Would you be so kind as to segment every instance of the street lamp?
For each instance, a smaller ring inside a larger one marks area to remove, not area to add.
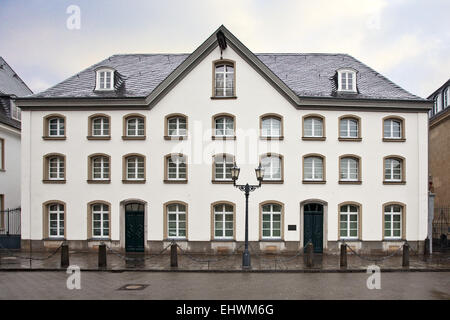
[[[259,182],[259,185],[249,185],[248,183],[244,185],[237,185],[236,182],[239,176],[240,170],[236,165],[231,169],[231,173],[234,186],[245,193],[246,202],[245,221],[245,246],[243,254],[243,259],[242,268],[250,268],[251,266],[250,254],[248,248],[248,200],[250,192],[255,190],[260,187],[261,187],[261,183],[263,178],[263,170],[260,164],[255,170],[256,177]]]

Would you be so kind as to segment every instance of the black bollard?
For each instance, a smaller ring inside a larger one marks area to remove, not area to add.
[[[428,237],[427,237],[424,242],[424,256],[428,256],[430,253],[430,241]]]
[[[311,267],[313,266],[314,252],[313,244],[310,241],[307,245],[306,250],[307,254],[306,259],[306,265],[307,267]]]
[[[67,244],[62,244],[61,247],[61,267],[63,268],[67,268],[69,265],[69,248]]]
[[[107,257],[106,250],[106,246],[105,244],[101,244],[99,245],[98,254],[98,267],[101,268],[106,268],[107,264]]]
[[[171,248],[170,255],[171,253],[170,260],[170,266],[173,267],[178,267],[177,254],[177,244],[173,243],[171,246]]]
[[[340,267],[347,267],[347,248],[346,244],[341,244],[340,251]]]
[[[409,267],[409,246],[406,242],[403,247],[403,251],[402,264],[403,267]]]

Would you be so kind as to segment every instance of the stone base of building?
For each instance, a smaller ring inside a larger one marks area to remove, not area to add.
[[[97,251],[99,246],[102,242],[106,244],[109,249],[125,253],[125,249],[118,240],[109,240],[105,241],[91,240],[31,240],[22,239],[21,244],[22,250],[29,251],[31,242],[31,250],[36,252],[51,251],[56,249],[65,242],[69,245],[69,251]],[[176,241],[182,251],[201,254],[228,254],[234,252],[242,253],[244,249],[244,241]],[[354,251],[360,254],[374,255],[385,254],[399,250],[406,241],[393,241],[346,241],[346,244]],[[267,254],[294,254],[303,251],[300,241],[249,241],[249,248],[250,252],[259,252]],[[162,251],[172,243],[168,241],[147,241],[145,248],[145,253],[158,253]],[[323,249],[323,253],[328,254],[339,254],[342,241],[328,241],[326,245]],[[422,254],[424,251],[424,240],[420,241],[408,241],[411,250]],[[164,252],[169,253],[170,249]]]

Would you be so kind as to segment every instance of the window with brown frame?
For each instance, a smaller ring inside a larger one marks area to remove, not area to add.
[[[188,234],[188,204],[184,202],[180,201],[172,201],[164,203],[164,239],[168,239],[187,240]]]
[[[383,142],[402,142],[406,141],[405,136],[405,127],[404,122],[406,121],[402,118],[397,116],[390,116],[383,118]]]
[[[110,235],[111,231],[110,229],[111,221],[111,207],[110,203],[103,201],[93,201],[88,203],[87,208],[87,229],[88,238],[95,239],[110,239]]]
[[[260,156],[260,163],[263,170],[263,176],[262,183],[283,183],[284,175],[283,156],[278,154],[272,153],[268,153]]]
[[[51,153],[53,154],[48,154],[44,156],[43,161],[44,164],[43,169],[43,183],[66,183],[66,167],[67,167],[65,155],[57,153]]]
[[[180,154],[169,154],[164,157],[165,169],[165,174],[164,183],[187,183],[188,179],[187,156]]]
[[[134,153],[123,156],[123,178],[122,182],[127,184],[138,183],[146,183],[146,156],[139,154]]]
[[[135,113],[136,114],[128,114],[123,117],[123,133],[122,140],[146,140],[146,119],[144,115]]]
[[[354,155],[343,155],[339,157],[339,184],[362,184],[361,175],[361,157]]]
[[[354,202],[345,202],[338,205],[339,211],[339,219],[338,223],[339,229],[339,239],[352,240],[356,240],[361,239],[361,204]]]
[[[43,203],[43,238],[52,240],[61,240],[65,239],[66,235],[66,204],[61,201],[54,200]]]
[[[45,116],[43,120],[43,140],[66,140],[66,117],[60,114],[50,114]]]
[[[326,162],[324,156],[320,154],[308,154],[303,156],[303,184],[322,184],[326,183]]]
[[[398,202],[389,202],[384,204],[383,205],[383,240],[406,240],[406,220],[406,205],[402,203]]]
[[[233,183],[231,176],[231,169],[235,165],[234,156],[227,154],[218,154],[213,156],[212,171],[212,183]]]
[[[260,138],[264,140],[284,140],[283,131],[283,116],[276,114],[265,114],[260,117]]]
[[[110,116],[103,114],[93,114],[88,119],[88,133],[87,140],[111,140]]]
[[[302,131],[302,140],[313,140],[322,141],[326,140],[325,133],[325,119],[323,116],[316,114],[311,114],[303,116]]]
[[[110,155],[102,154],[93,154],[88,157],[88,178],[87,183],[110,183],[111,179],[110,175],[111,169],[111,164]]]
[[[235,204],[231,202],[227,201],[219,201],[211,204],[211,239],[224,241],[235,240]]]
[[[213,62],[213,91],[212,98],[215,99],[232,98],[236,98],[236,90],[235,85],[236,81],[235,66],[235,61],[222,59]]]
[[[266,201],[260,204],[260,240],[282,240],[284,237],[284,207],[283,203],[276,201]]]
[[[212,121],[212,128],[213,132],[212,139],[215,140],[236,140],[236,129],[235,116],[227,113],[222,113],[213,116]]]
[[[339,141],[362,141],[361,134],[361,119],[354,115],[346,115],[339,117]]]
[[[164,140],[183,140],[187,139],[188,135],[188,117],[182,114],[177,113],[175,114],[170,114],[165,117],[165,129]]]
[[[406,171],[405,158],[395,155],[390,155],[392,156],[387,156],[383,158],[383,184],[406,184]]]

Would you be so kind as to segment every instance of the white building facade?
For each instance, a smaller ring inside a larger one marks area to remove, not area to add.
[[[17,101],[22,110],[22,240],[25,248],[32,239],[33,249],[54,247],[67,240],[72,249],[93,248],[101,242],[128,251],[159,251],[173,239],[191,252],[212,252],[242,248],[245,230],[245,199],[243,193],[234,188],[230,176],[230,169],[235,163],[241,170],[237,183],[257,184],[254,170],[260,163],[265,171],[262,186],[249,195],[249,239],[253,247],[266,251],[296,252],[311,240],[317,252],[334,252],[344,240],[357,250],[371,253],[396,249],[407,240],[414,247],[421,247],[427,234],[427,113],[431,103],[408,93],[348,55],[254,55],[223,26],[190,55],[131,55],[113,56],[45,92]],[[319,72],[309,66],[317,63],[324,68]],[[227,42],[219,46],[218,38]]]

